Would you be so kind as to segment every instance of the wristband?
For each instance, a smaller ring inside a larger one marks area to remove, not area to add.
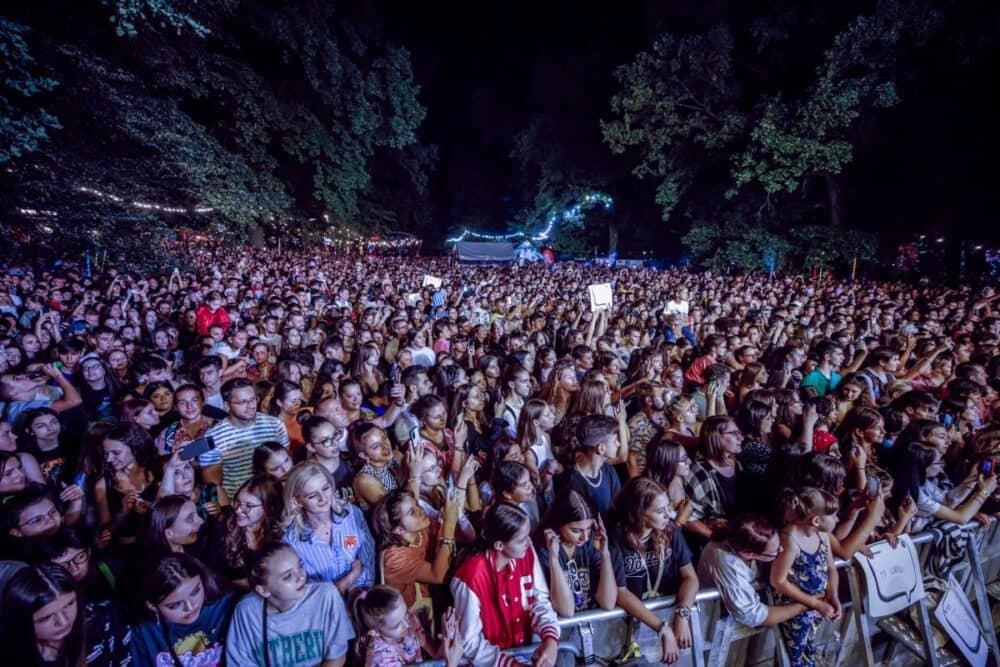
[[[464,491],[463,492],[467,491],[467,487],[460,486],[456,486],[455,488],[460,491]]]

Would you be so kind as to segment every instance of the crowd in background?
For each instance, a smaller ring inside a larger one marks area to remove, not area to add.
[[[96,271],[68,260],[51,269],[12,265],[0,278],[0,526],[2,596],[0,619],[9,665],[232,666],[397,665],[442,657],[448,665],[516,664],[503,650],[536,642],[533,665],[556,664],[560,620],[588,608],[621,608],[657,633],[667,664],[692,645],[690,612],[699,588],[718,587],[728,613],[746,626],[778,625],[793,665],[814,664],[816,631],[842,614],[835,558],[849,558],[868,544],[936,528],[927,574],[943,578],[964,557],[976,528],[1000,512],[995,462],[1000,453],[1000,314],[994,289],[879,283],[558,264],[465,266],[443,259],[342,257],[326,252],[191,247],[171,274],[119,271],[112,262]],[[645,599],[676,595],[676,610],[666,622],[646,608]],[[610,281],[614,303],[594,312],[587,287]]]

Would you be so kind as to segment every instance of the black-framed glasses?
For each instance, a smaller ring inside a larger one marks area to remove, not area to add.
[[[61,513],[57,507],[53,506],[48,512],[41,514],[35,516],[22,523],[19,524],[20,527],[37,526],[46,521],[50,520],[54,521],[60,517]]]
[[[67,567],[70,565],[81,567],[87,563],[89,559],[89,554],[87,550],[82,550],[75,555],[67,559],[53,561],[54,563],[63,567]]]

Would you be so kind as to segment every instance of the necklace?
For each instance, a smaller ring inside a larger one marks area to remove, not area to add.
[[[603,467],[599,469],[597,477],[596,482],[592,482],[590,477],[579,468],[579,465],[574,466],[577,471],[581,476],[591,487],[596,488],[600,488],[602,482],[603,476]]]

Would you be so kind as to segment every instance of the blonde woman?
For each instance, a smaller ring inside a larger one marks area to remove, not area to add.
[[[285,507],[283,516],[284,542],[290,545],[301,559],[304,570],[311,581],[332,581],[342,593],[357,589],[367,589],[374,585],[376,553],[375,545],[362,513],[356,506],[343,503],[336,497],[335,482],[327,470],[317,462],[308,461],[295,465],[283,486]]]

